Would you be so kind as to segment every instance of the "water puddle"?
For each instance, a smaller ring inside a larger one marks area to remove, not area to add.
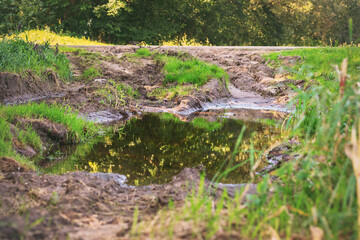
[[[102,137],[89,144],[77,148],[68,159],[52,166],[46,171],[59,173],[76,170],[94,172],[107,172],[118,173],[127,177],[127,184],[139,186],[165,183],[171,181],[172,177],[187,167],[196,167],[202,164],[206,171],[207,177],[211,179],[217,172],[225,160],[229,158],[234,149],[235,144],[242,127],[246,125],[240,153],[235,156],[234,165],[249,159],[251,146],[257,151],[265,149],[278,139],[279,131],[277,127],[263,123],[226,118],[226,114],[222,117],[203,118],[200,113],[194,116],[186,122],[169,113],[147,113],[138,118],[130,119],[123,128],[114,134]],[[229,174],[226,178],[221,180],[222,183],[242,183],[249,180],[249,164],[245,164]],[[263,161],[258,168],[262,169],[268,164]]]

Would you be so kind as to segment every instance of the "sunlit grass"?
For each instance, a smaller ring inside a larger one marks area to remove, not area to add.
[[[164,41],[160,42],[160,45],[167,46],[212,46],[210,43],[209,39],[208,38],[206,42],[201,42],[197,41],[194,39],[189,39],[186,33],[181,37],[179,37],[172,40]]]
[[[193,57],[188,56],[184,54],[179,53],[179,56],[170,56],[166,54],[160,54],[157,52],[152,53],[149,49],[143,48],[139,48],[135,54],[128,54],[124,56],[131,59],[136,58],[152,57],[154,60],[163,65],[163,69],[165,76],[164,80],[164,84],[176,82],[180,84],[191,83],[196,87],[204,85],[207,82],[212,79],[225,80],[226,83],[229,79],[229,77],[225,70],[221,68],[214,64],[211,64]],[[163,91],[158,92],[153,92],[154,96],[159,94],[163,97],[166,93]]]
[[[10,38],[15,37],[19,37],[25,40],[33,42],[40,44],[47,42],[51,45],[57,45],[55,44],[64,45],[112,45],[95,41],[85,38],[86,37],[79,38],[67,36],[63,36],[55,33],[48,30],[30,30],[19,34],[19,35],[10,36]]]
[[[12,146],[13,139],[18,139],[16,140],[23,144],[32,146],[35,150],[42,152],[42,143],[37,131],[30,126],[24,127],[24,129],[19,129],[13,133],[12,132],[10,126],[15,118],[36,119],[47,119],[53,122],[61,124],[67,128],[69,132],[68,138],[73,142],[78,142],[83,141],[96,134],[100,129],[93,123],[79,117],[77,113],[68,108],[60,107],[55,105],[49,106],[44,103],[39,104],[35,103],[29,103],[22,105],[6,106],[0,105],[0,156],[13,158],[22,164],[23,164],[34,170],[37,168],[34,163],[27,158],[16,153]]]
[[[141,48],[133,55],[136,57],[148,57],[152,56],[152,54],[149,49],[145,48]]]
[[[169,83],[176,82],[180,84],[189,83],[193,84],[197,86],[202,86],[207,82],[212,79],[217,79],[219,80],[223,78],[228,82],[228,76],[226,72],[221,68],[216,65],[204,62],[194,58],[183,59],[176,57],[165,55],[158,55],[154,58],[158,61],[164,63],[164,68],[165,76],[164,83]]]
[[[316,48],[292,50],[291,51],[275,52],[265,57],[275,61],[275,65],[282,68],[282,61],[277,59],[280,56],[300,56],[302,60],[293,67],[285,67],[285,70],[289,71],[293,78],[310,81],[315,80],[321,84],[333,89],[338,86],[336,79],[337,74],[333,66],[341,64],[344,58],[348,58],[349,62],[349,67],[348,72],[352,78],[352,79],[359,80],[360,68],[360,48],[352,46],[347,47],[336,47],[332,48],[328,47],[322,48]]]
[[[45,118],[51,121],[62,124],[67,127],[70,133],[70,137],[77,141],[85,138],[89,135],[93,134],[98,130],[94,123],[86,121],[86,120],[79,117],[77,113],[68,108],[63,107],[55,105],[50,106],[44,103],[36,104],[38,103],[29,103],[22,105],[4,106],[0,106],[0,116],[7,120],[5,121],[12,122],[16,117],[33,118]]]

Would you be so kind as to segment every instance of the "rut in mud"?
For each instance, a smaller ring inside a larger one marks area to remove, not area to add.
[[[181,205],[192,190],[196,190],[200,180],[200,169],[185,169],[168,184],[134,188],[124,184],[122,178],[115,174],[88,173],[78,172],[62,175],[45,175],[39,176],[35,173],[1,173],[0,190],[2,197],[2,203],[0,209],[0,222],[4,222],[0,228],[0,239],[17,239],[23,237],[30,239],[64,239],[68,237],[72,239],[117,239],[129,237],[132,224],[132,219],[135,208],[139,209],[139,221],[151,219],[159,209],[167,206],[170,199],[177,205]],[[234,196],[235,192],[240,190],[244,186],[227,186],[229,196]],[[220,187],[213,194],[215,198],[221,196],[222,188]],[[256,186],[252,184],[248,194],[256,193]],[[30,227],[33,222],[38,222],[36,226]],[[205,186],[209,186],[209,181],[205,181]]]

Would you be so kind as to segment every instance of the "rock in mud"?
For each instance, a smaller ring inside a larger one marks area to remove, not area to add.
[[[231,96],[230,95],[229,92],[226,87],[226,84],[224,79],[223,78],[221,83],[220,80],[214,79],[212,79],[203,86],[200,88],[200,92],[201,96],[198,97],[206,96],[207,98],[208,99],[213,100],[222,98]]]
[[[32,157],[36,155],[37,153],[32,147],[28,146],[24,146],[17,141],[15,140],[13,140],[13,146],[16,152],[26,157]]]
[[[90,113],[85,116],[86,118],[87,119],[96,123],[108,124],[114,122],[121,120],[123,117],[123,115],[118,112],[110,111],[97,111],[99,112],[94,112]]]

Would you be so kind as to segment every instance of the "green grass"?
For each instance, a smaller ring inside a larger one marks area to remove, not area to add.
[[[337,89],[338,85],[336,80],[337,74],[334,68],[335,65],[340,65],[344,58],[349,58],[349,65],[348,72],[352,77],[352,79],[359,80],[360,66],[360,48],[351,46],[352,47],[343,47],[329,48],[331,47],[322,48],[302,49],[289,51],[277,52],[267,55],[266,58],[275,61],[275,66],[280,67],[281,65],[281,60],[277,60],[279,56],[299,56],[303,59],[294,66],[290,68],[285,68],[294,79],[307,80],[308,82],[312,80],[317,81],[320,85],[324,85],[333,90]]]
[[[17,134],[17,139],[23,144],[28,145],[34,148],[35,151],[41,151],[43,145],[40,137],[36,132],[31,126],[25,126],[25,128],[24,130],[20,130]]]
[[[101,61],[106,60],[106,61],[117,62],[117,61],[116,57],[112,56],[104,56],[97,52],[90,52],[82,48],[76,48],[63,46],[59,46],[59,50],[64,53],[71,53],[78,58],[76,61],[76,65],[81,69],[82,73],[78,78],[78,80],[81,80],[87,82],[91,81],[96,77],[102,77],[103,75],[101,67]]]
[[[149,49],[145,48],[141,48],[137,50],[137,52],[132,56],[139,57],[148,57],[152,56],[152,54]]]
[[[197,86],[202,86],[207,82],[212,79],[217,79],[219,80],[223,78],[228,82],[228,76],[224,70],[216,65],[207,63],[194,58],[183,59],[176,57],[165,55],[156,55],[155,60],[160,62],[164,64],[164,68],[165,76],[164,83],[168,83],[177,82],[181,84],[188,83],[193,84]]]
[[[167,112],[163,113],[159,113],[161,114],[159,116],[161,120],[165,122],[169,122],[182,123],[182,122],[178,117],[171,113],[166,113]]]
[[[121,83],[118,82],[112,79],[109,79],[104,87],[96,91],[96,93],[104,99],[103,102],[105,104],[109,104],[115,108],[124,107],[126,102],[127,97],[128,98],[136,98],[140,95],[138,91],[133,89],[131,86]]]
[[[18,73],[22,75],[28,74],[28,71],[40,77],[45,73],[47,69],[53,69],[63,81],[67,81],[71,79],[72,75],[71,71],[69,67],[69,61],[66,56],[60,53],[56,54],[56,51],[47,44],[37,45],[33,43],[25,41],[19,38],[13,39],[5,39],[0,42],[0,72],[7,72]]]
[[[11,122],[17,117],[30,118],[45,118],[53,122],[59,123],[67,127],[70,133],[69,137],[74,139],[74,141],[79,141],[93,134],[98,130],[95,124],[78,117],[78,114],[72,110],[68,108],[55,105],[50,106],[43,103],[38,104],[36,103],[29,103],[24,105],[4,106],[0,106],[0,116],[4,118],[6,121]]]
[[[8,123],[6,122],[5,118],[0,118],[0,156],[7,156],[12,153],[12,145],[11,141],[12,139],[12,135],[10,131],[10,127]]]
[[[102,75],[101,70],[99,68],[95,67],[90,67],[88,68],[84,71],[80,77],[80,79],[81,79],[87,82],[91,81],[96,77],[101,77]]]
[[[53,122],[62,124],[68,129],[69,133],[68,138],[75,142],[81,142],[96,134],[100,129],[93,123],[78,117],[78,114],[74,112],[69,108],[61,107],[55,105],[49,106],[44,103],[39,104],[33,103],[29,103],[24,105],[4,106],[0,105],[0,156],[12,157],[19,162],[26,165],[32,169],[38,169],[28,158],[17,155],[12,147],[12,141],[15,137],[20,142],[26,145],[29,145],[41,152],[42,144],[41,139],[34,129],[30,126],[17,130],[14,137],[13,135],[10,130],[10,125],[15,118],[38,119],[47,119]]]

